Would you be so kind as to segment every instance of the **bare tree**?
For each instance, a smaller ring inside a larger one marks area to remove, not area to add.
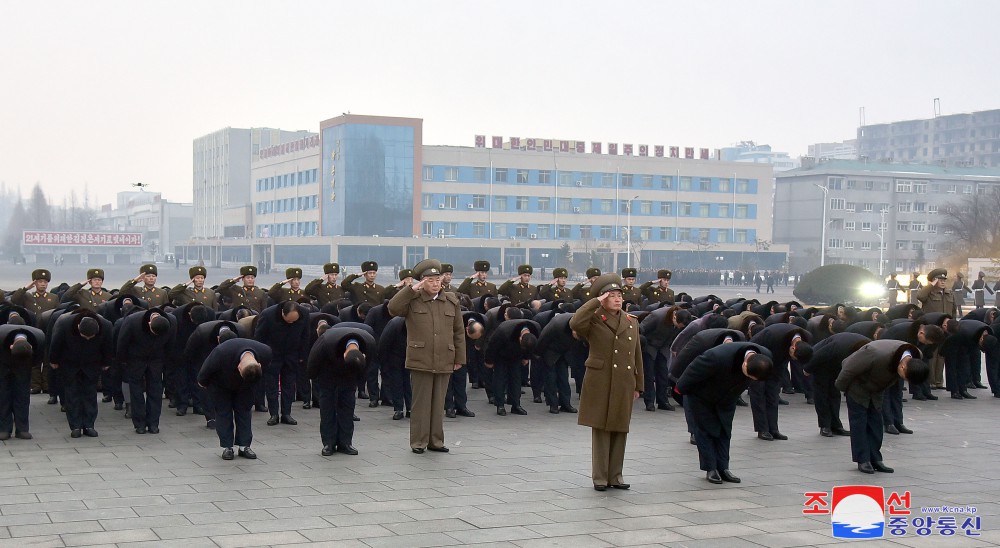
[[[1000,217],[997,212],[1000,211],[1000,193],[994,191],[983,194],[975,194],[969,195],[939,208],[941,220],[938,224],[938,231],[946,235],[947,245],[942,247],[949,249],[953,257],[988,257],[997,255],[1000,250]]]

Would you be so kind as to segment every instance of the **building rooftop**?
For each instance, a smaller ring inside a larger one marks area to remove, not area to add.
[[[891,163],[874,161],[848,160],[834,159],[811,164],[804,161],[802,167],[775,174],[779,178],[818,174],[829,174],[834,175],[849,172],[866,172],[932,175],[939,175],[957,177],[981,177],[1000,178],[1000,169],[985,167],[967,167],[945,166],[935,164]]]

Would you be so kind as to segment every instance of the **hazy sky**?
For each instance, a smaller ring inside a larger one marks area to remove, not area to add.
[[[1000,108],[1000,74],[996,60],[996,24],[1000,17],[1000,1],[841,1],[832,2],[660,1],[384,1],[380,2],[288,1],[7,1],[0,6],[0,181],[27,189],[36,182],[57,198],[86,183],[102,204],[140,180],[174,200],[190,201],[192,139],[221,128],[263,126],[318,131],[319,121],[344,113],[423,117],[425,144],[473,145],[475,134],[526,136],[718,148],[747,138],[801,156],[811,143],[854,138],[862,105],[868,124],[933,115],[933,98],[941,98],[943,114]]]

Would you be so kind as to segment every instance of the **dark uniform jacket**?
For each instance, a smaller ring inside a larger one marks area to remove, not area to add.
[[[158,287],[147,288],[144,283],[139,287],[134,279],[130,279],[124,283],[119,293],[133,295],[144,301],[149,308],[156,307],[161,307],[169,304],[168,291]]]
[[[724,338],[731,337],[734,342],[744,342],[746,339],[743,333],[737,330],[725,328],[710,328],[699,331],[693,335],[671,360],[669,370],[669,377],[675,381],[680,378],[687,367],[699,356],[710,349],[723,344]]]
[[[147,364],[162,364],[164,360],[170,356],[172,343],[177,329],[175,317],[155,308],[141,312],[137,312],[123,318],[115,343],[116,359],[124,365],[125,378],[127,382],[137,381]],[[159,335],[154,334],[149,328],[149,320],[153,313],[158,313],[169,320],[170,326],[166,334]]]
[[[561,359],[565,359],[567,364],[579,363],[586,359],[587,348],[583,341],[574,338],[569,324],[574,314],[570,313],[558,313],[542,329],[536,348],[536,352],[548,366],[553,366]]]
[[[563,301],[568,300],[572,297],[572,293],[570,289],[564,286],[561,288],[550,283],[537,285],[537,292],[538,298],[550,301]]]
[[[334,326],[324,333],[318,340],[308,355],[307,364],[307,376],[320,386],[327,387],[348,384],[355,385],[365,377],[366,367],[364,363],[359,367],[350,368],[345,364],[343,355],[349,341],[353,339],[358,342],[359,349],[366,357],[366,362],[373,359],[377,353],[377,343],[372,334],[363,329]]]
[[[119,295],[111,300],[102,303],[97,309],[97,313],[114,324],[118,320],[128,314],[123,309],[124,301],[129,298],[134,306],[128,311],[129,313],[136,310],[146,310],[149,308],[143,300],[130,295]]]
[[[875,321],[859,321],[851,324],[846,327],[845,332],[857,333],[865,336],[871,339],[875,339],[875,334],[878,329],[883,327],[882,323]]]
[[[414,291],[411,286],[407,285],[388,302],[389,312],[394,316],[406,317],[407,343],[406,368],[421,371],[452,374],[455,364],[464,364],[466,359],[465,334],[461,312],[457,297],[452,293],[442,292],[435,296],[429,296],[423,291]]]
[[[577,310],[570,321],[570,326],[589,346],[584,383],[581,395],[578,424],[615,432],[628,432],[633,404],[633,393],[643,391],[644,382],[638,321],[622,310],[616,317],[603,309],[599,300],[595,298],[588,301]]]
[[[114,353],[114,345],[112,335],[113,326],[111,322],[86,309],[80,308],[71,312],[62,314],[54,325],[51,337],[49,361],[60,366],[59,369],[64,378],[73,378],[77,372],[83,372],[90,380],[96,380],[100,375],[102,369],[110,366]],[[93,317],[99,324],[98,334],[90,340],[84,339],[79,332],[80,321],[87,317]]]
[[[183,284],[178,284],[169,291],[168,297],[173,305],[178,307],[193,302],[198,302],[214,310],[218,310],[216,293],[211,289],[207,287],[200,289],[190,288]]]
[[[743,373],[742,366],[746,353],[752,351],[770,357],[770,352],[762,346],[748,342],[734,342],[719,345],[706,351],[688,365],[678,380],[674,389],[685,397],[685,405],[687,405],[687,395],[693,396],[690,407],[695,423],[712,437],[730,436],[732,432],[732,420],[735,414],[736,401],[739,396],[749,385],[751,379]]]
[[[10,299],[12,303],[23,307],[31,311],[37,317],[46,311],[55,309],[60,303],[59,297],[55,294],[51,292],[40,293],[36,291],[29,292],[23,287],[16,290],[13,294]]]
[[[576,284],[572,289],[571,294],[573,299],[583,301],[585,302],[592,298],[597,296],[596,292],[601,288],[593,288],[592,285],[589,281]]]
[[[675,295],[673,289],[668,288],[665,290],[660,287],[659,283],[647,282],[640,286],[640,289],[645,297],[652,303],[662,303],[675,304]]]
[[[394,317],[387,324],[381,335],[378,339],[378,353],[380,362],[383,368],[394,371],[403,371],[405,367],[407,344],[406,319],[402,317]]]
[[[227,327],[235,334],[239,334],[238,327],[235,322],[223,320],[213,320],[199,324],[187,339],[182,356],[183,362],[200,370],[211,351],[219,345],[218,338],[219,332],[223,327]]]
[[[248,382],[239,374],[238,365],[243,354],[249,351],[254,355],[257,362],[265,369],[269,366],[272,356],[271,350],[265,345],[256,341],[240,338],[236,338],[225,341],[214,348],[205,360],[198,374],[197,380],[199,384],[211,390],[227,392],[237,392],[253,389],[259,379],[253,382]]]
[[[791,358],[789,351],[794,336],[800,336],[804,342],[810,342],[811,336],[806,330],[792,324],[784,323],[766,327],[749,340],[750,342],[760,345],[770,350],[773,362],[770,378],[777,378],[779,368],[786,368]]]
[[[498,289],[496,285],[488,281],[484,282],[474,281],[471,277],[463,280],[457,290],[459,293],[463,293],[474,299],[487,295],[498,296]]]
[[[377,283],[368,284],[367,282],[357,283],[353,282],[360,277],[358,274],[352,274],[345,277],[340,287],[347,293],[354,304],[358,304],[366,302],[372,305],[382,304],[384,298],[385,288]]]
[[[344,290],[339,285],[327,283],[322,279],[314,279],[306,285],[304,292],[308,295],[316,299],[320,307],[322,307],[329,303],[342,299],[345,295]]]
[[[670,356],[670,346],[683,328],[678,328],[674,323],[673,319],[678,307],[664,307],[648,313],[640,323],[640,330],[645,339],[644,351],[647,356],[653,358],[658,354],[669,360]]]
[[[100,304],[111,299],[111,293],[102,287],[101,290],[96,292],[91,288],[85,291],[82,290],[84,283],[78,283],[71,286],[63,295],[62,302],[77,302],[80,306],[89,310],[96,311]]]
[[[623,299],[624,301],[642,305],[643,300],[643,296],[641,291],[638,286],[632,285],[633,286],[623,285],[622,289]]]
[[[891,340],[877,340],[863,346],[843,361],[841,371],[835,383],[837,389],[847,394],[852,400],[867,408],[871,403],[877,409],[881,409],[884,390],[897,383],[900,378],[897,372],[899,362],[904,352],[909,351],[914,358],[920,358],[921,354],[918,348],[906,342]]]
[[[920,302],[922,310],[926,313],[933,312],[938,312],[948,314],[954,317],[956,311],[954,295],[950,289],[937,289],[932,285],[928,285],[918,289],[916,298]]]
[[[866,344],[872,341],[869,337],[853,332],[843,332],[832,335],[815,345],[812,359],[802,366],[804,371],[812,375],[822,376],[828,379],[835,379],[841,369],[842,361]]]
[[[304,361],[308,354],[309,330],[309,311],[299,304],[299,319],[290,325],[282,318],[280,305],[274,305],[264,310],[258,317],[253,338],[271,348],[273,357],[284,360]]]
[[[267,295],[264,290],[256,286],[248,288],[244,286],[238,285],[232,279],[227,279],[220,283],[218,287],[218,293],[226,296],[230,299],[232,308],[236,308],[243,306],[248,308],[258,313],[268,306]]]
[[[513,319],[501,322],[489,337],[484,352],[484,361],[489,364],[499,363],[520,365],[521,359],[531,359],[531,354],[523,351],[519,343],[520,333],[522,329],[526,328],[537,337],[541,334],[541,328],[537,323],[531,320],[521,319]]]
[[[304,290],[300,286],[300,289],[293,289],[284,287],[281,283],[276,283],[268,290],[267,295],[271,300],[272,303],[279,304],[289,301],[297,301],[302,297],[307,296]]]
[[[0,374],[0,378],[4,377],[9,374],[22,381],[29,379],[33,368],[40,368],[43,358],[46,338],[44,333],[39,329],[24,325],[17,325],[5,324],[0,326]],[[16,360],[12,357],[10,348],[17,334],[24,334],[34,350],[32,356],[24,360]]]
[[[538,288],[534,285],[508,280],[503,283],[498,289],[499,294],[507,296],[512,303],[518,304],[527,302],[538,298]]]

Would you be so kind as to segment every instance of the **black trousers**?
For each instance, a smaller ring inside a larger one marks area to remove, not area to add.
[[[882,413],[884,426],[894,425],[897,426],[903,425],[903,421],[902,398],[904,381],[900,378],[899,381],[886,389],[883,395]]]
[[[214,389],[210,390],[209,398],[213,406],[216,419],[216,431],[222,448],[230,448],[235,446],[248,447],[252,444],[252,434],[251,421],[254,403],[254,393],[253,389],[235,391]]]
[[[700,469],[704,471],[718,470],[720,471],[729,469],[731,436],[731,432],[722,431],[721,435],[716,436],[711,434],[699,425],[697,420],[693,420],[694,434],[698,451]],[[698,405],[697,398],[687,394],[683,399],[686,414],[691,414],[693,418],[696,414],[693,410],[693,406]]]
[[[520,407],[521,387],[521,364],[519,360],[514,362],[498,362],[494,364],[493,371],[493,389],[496,407],[501,407],[508,404],[514,407]]]
[[[575,388],[575,392],[579,395],[581,392],[584,380],[586,369],[584,360],[577,360],[570,364],[570,375],[574,380]]]
[[[468,370],[468,375],[470,382],[477,385],[480,383],[483,367],[482,351],[474,350],[467,353],[468,362],[466,366]],[[467,345],[471,345],[470,344],[467,340]]]
[[[881,409],[870,402],[866,405],[856,402],[848,393],[847,398],[848,415],[851,437],[852,460],[859,463],[881,461],[882,457],[880,450],[882,444],[884,432],[881,413]]]
[[[71,430],[87,428],[94,428],[98,413],[97,396],[97,380],[79,370],[69,375],[63,375],[64,387],[64,400],[66,408],[66,416]]]
[[[1000,356],[995,356],[991,354],[987,354],[985,367],[990,390],[995,395],[1000,395]]]
[[[308,378],[307,371],[307,363],[304,361],[298,363],[297,370],[297,401],[310,402],[314,401],[313,386],[312,381]]]
[[[536,358],[531,358],[530,365],[529,378],[533,396],[539,397],[544,394],[546,371],[547,367],[542,359]]]
[[[546,404],[550,406],[570,407],[571,403],[571,397],[572,393],[569,383],[569,365],[564,357],[560,356],[553,364],[546,364],[545,377],[545,389],[544,389]]]
[[[198,409],[204,410],[209,406],[206,401],[205,390],[198,385],[197,381],[197,377],[200,366],[196,364],[180,363],[178,367],[175,378],[177,390],[177,400],[176,408],[180,411],[185,411],[189,408],[189,403]]]
[[[466,365],[453,372],[450,378],[445,400],[445,409],[463,410],[467,409],[468,398],[467,394],[468,376],[468,367]]]
[[[779,432],[778,424],[779,396],[781,388],[780,378],[772,375],[769,379],[757,381],[751,381],[749,387],[749,395],[754,427],[755,432],[768,432],[772,433]]]
[[[155,362],[150,362],[142,365],[141,369],[135,364],[130,364],[126,377],[129,386],[130,396],[132,421],[135,428],[158,428],[161,413],[163,392],[162,364]]]
[[[298,364],[298,360],[293,358],[274,359],[264,372],[267,402],[268,408],[271,416],[277,416],[280,408],[280,416],[290,416],[293,402],[296,396],[296,384]]]
[[[966,391],[970,378],[969,365],[963,350],[952,352],[945,355],[945,380],[948,391],[954,393]]]
[[[788,363],[791,370],[791,381],[794,388],[802,391],[806,394],[807,398],[812,398],[812,384],[810,378],[805,375],[802,365],[794,360],[792,360]]]
[[[15,432],[29,432],[29,423],[28,419],[31,382],[30,375],[21,378],[9,373],[0,377],[0,432],[10,433]]]
[[[410,411],[412,407],[412,390],[409,372],[400,364],[395,367],[386,367],[384,373],[383,381],[384,388],[388,388],[394,411],[404,411],[404,406],[406,411]]]
[[[352,381],[341,384],[334,384],[328,385],[316,383],[320,398],[320,432],[323,445],[344,448],[353,444],[354,424],[353,419],[356,401],[356,383]]]
[[[47,363],[43,365],[43,374],[45,375],[47,382],[49,397],[56,397],[61,403],[65,403],[65,398],[63,386],[61,370],[52,368],[50,364]]]
[[[104,395],[111,397],[115,404],[122,404],[124,401],[124,394],[122,388],[123,379],[122,378],[122,368],[120,364],[116,363],[112,363],[107,369],[102,370],[101,375],[101,379]]]
[[[366,372],[366,377],[365,381],[370,401],[379,401],[380,396],[379,377],[379,368],[376,361],[368,365]]]
[[[644,383],[643,400],[646,405],[650,405],[657,404],[664,405],[668,403],[669,392],[671,384],[669,378],[669,360],[658,352],[655,357],[651,357],[643,353]]]
[[[841,393],[836,389],[835,384],[836,375],[824,372],[818,372],[812,376],[814,404],[817,415],[819,428],[843,429],[843,425],[839,415]]]

